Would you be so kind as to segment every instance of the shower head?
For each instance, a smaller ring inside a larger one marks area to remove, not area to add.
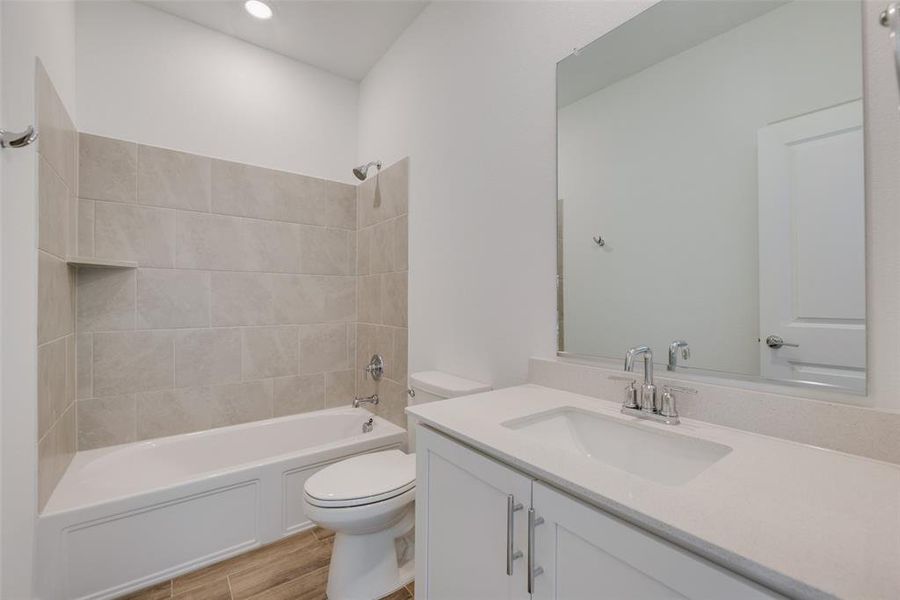
[[[367,173],[370,167],[375,166],[379,172],[382,167],[382,163],[379,159],[360,166],[353,169],[353,173],[359,180],[363,181],[367,178]]]

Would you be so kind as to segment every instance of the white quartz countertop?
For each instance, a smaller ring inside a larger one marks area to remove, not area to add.
[[[900,466],[687,419],[675,427],[621,415],[615,403],[534,385],[525,385],[459,398],[408,407],[407,411],[422,422],[496,458],[785,595],[797,598],[900,599]],[[548,446],[501,424],[509,420],[561,407],[573,407],[653,428],[728,445],[734,450],[693,479],[679,485],[666,485],[645,479],[573,452]]]

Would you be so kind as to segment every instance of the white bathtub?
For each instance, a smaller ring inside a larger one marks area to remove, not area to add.
[[[305,480],[324,466],[352,455],[402,446],[406,439],[406,431],[376,416],[373,431],[363,434],[362,425],[371,415],[362,409],[338,408],[77,453],[38,521],[38,591],[44,600],[112,598],[262,545],[312,526],[303,513],[302,494]]]

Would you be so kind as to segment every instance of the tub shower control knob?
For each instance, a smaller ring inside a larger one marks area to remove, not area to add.
[[[367,378],[370,374],[374,381],[378,381],[382,378],[384,370],[384,361],[381,355],[377,354],[373,354],[368,365],[365,368],[365,374]]]

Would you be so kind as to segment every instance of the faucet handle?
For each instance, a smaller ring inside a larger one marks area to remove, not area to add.
[[[624,389],[624,393],[623,408],[634,409],[639,409],[638,399],[638,393],[635,384],[636,383],[635,378],[612,375],[608,377],[611,380],[628,382],[628,385]]]
[[[663,386],[664,391],[661,400],[659,410],[659,415],[666,419],[666,423],[675,424],[679,423],[679,417],[677,409],[676,397],[674,393],[697,394],[697,390],[690,388],[673,385],[665,384]]]

